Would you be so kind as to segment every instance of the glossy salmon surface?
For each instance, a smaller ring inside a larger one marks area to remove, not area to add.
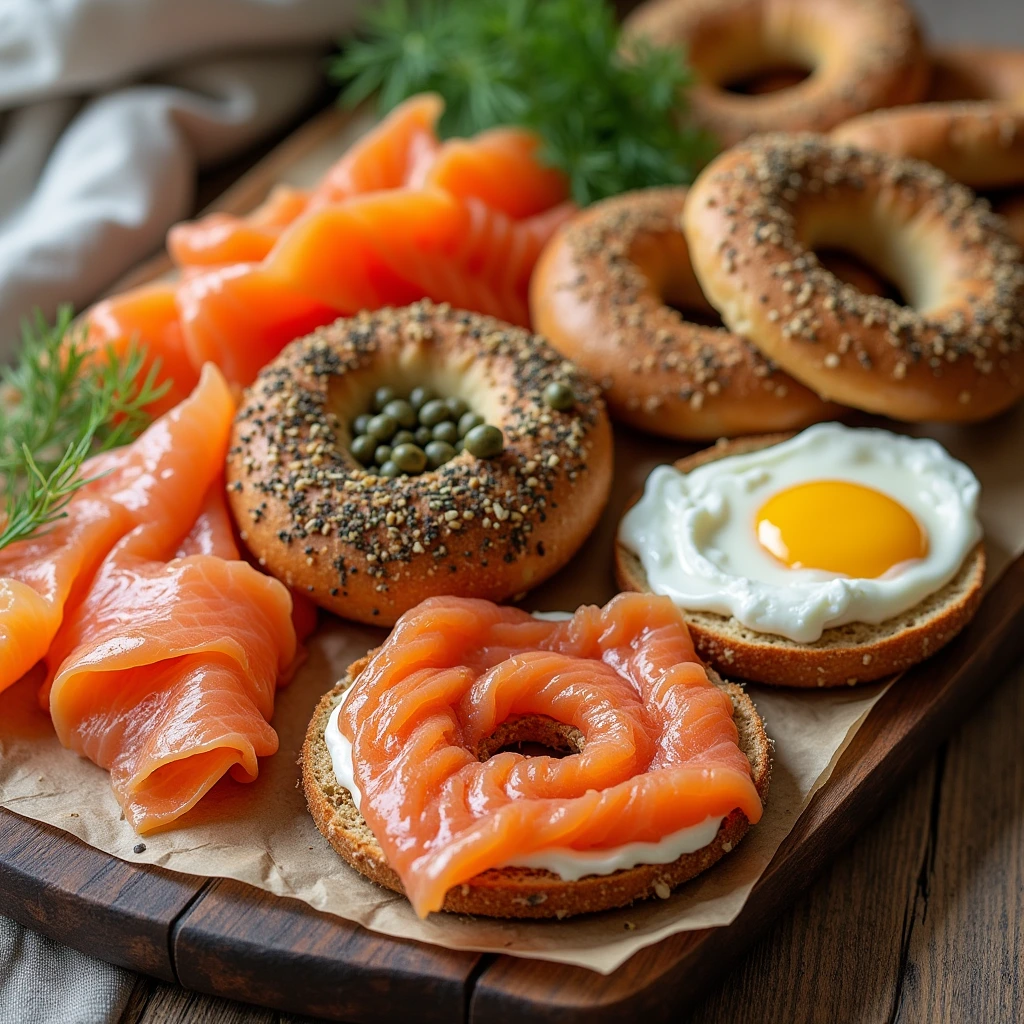
[[[354,778],[361,794],[360,809],[420,916],[441,908],[447,890],[483,872],[545,849],[602,850],[634,842],[653,842],[681,829],[740,809],[753,824],[763,813],[747,757],[740,749],[729,696],[707,679],[680,613],[669,599],[650,595],[622,594],[603,607],[581,607],[569,621],[541,621],[517,609],[456,597],[432,598],[406,613],[354,682],[339,714],[339,731],[351,742]],[[538,715],[575,727],[584,736],[581,751],[560,758],[503,751],[480,761],[480,745],[510,718]]]
[[[246,385],[289,341],[339,317],[428,297],[528,327],[528,285],[543,244],[574,211],[565,175],[542,164],[538,137],[520,128],[496,128],[467,139],[439,140],[435,127],[444,107],[439,96],[423,93],[404,102],[352,146],[310,191],[279,185],[257,209],[243,217],[218,212],[174,227],[168,235],[168,250],[179,268],[179,280],[148,285],[99,303],[85,315],[97,343],[123,348],[131,338],[146,347],[148,359],[161,359],[162,377],[174,385],[155,411],[169,409],[191,389],[205,360],[217,363],[231,384]]]
[[[220,371],[208,365],[193,393],[131,444],[89,460],[83,472],[94,479],[72,498],[67,517],[55,529],[0,551],[0,632],[4,637],[0,686],[9,685],[42,657],[49,671],[40,695],[62,743],[110,771],[113,788],[129,821],[140,833],[168,825],[188,809],[226,772],[244,780],[255,778],[258,758],[275,752],[278,738],[270,726],[275,688],[296,657],[292,599],[285,587],[240,559],[224,498],[222,471],[235,402]]]

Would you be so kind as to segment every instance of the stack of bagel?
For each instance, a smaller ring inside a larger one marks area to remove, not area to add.
[[[723,149],[691,186],[634,191],[595,205],[561,229],[538,263],[530,291],[534,328],[602,382],[613,417],[654,434],[692,440],[794,429],[842,415],[844,406],[905,421],[973,422],[995,416],[1024,396],[1024,77],[1024,51],[972,48],[926,51],[915,15],[903,0],[647,0],[626,19],[626,49],[645,39],[684,48],[694,75],[684,116],[715,136]]]

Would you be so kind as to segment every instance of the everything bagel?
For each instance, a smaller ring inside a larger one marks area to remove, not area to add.
[[[385,626],[428,596],[451,593],[503,601],[540,583],[565,563],[592,530],[607,499],[611,476],[611,432],[598,387],[540,338],[495,319],[424,302],[401,309],[386,309],[339,321],[291,344],[263,370],[246,395],[235,422],[227,466],[227,493],[244,542],[268,571],[343,617]],[[433,470],[389,478],[383,467],[361,465],[351,450],[353,421],[383,384],[400,389],[426,385],[469,404],[504,435],[503,449],[487,458],[462,450]],[[549,404],[552,389],[569,403]]]
[[[863,111],[920,100],[927,86],[928,69],[915,19],[901,0],[647,0],[624,21],[626,41],[645,37],[657,44],[683,46],[696,80],[688,93],[689,113],[695,122],[709,130],[723,146],[729,146],[754,133],[769,131],[825,131]],[[744,95],[728,89],[732,82],[796,65],[812,73],[794,86],[758,95]]]
[[[531,281],[531,315],[536,328],[563,354],[577,362],[601,382],[613,416],[640,429],[665,436],[696,439],[800,427],[835,414],[836,409],[772,365],[744,339],[721,328],[694,323],[670,304],[707,315],[713,313],[694,277],[680,223],[686,188],[652,189],[624,194],[591,206],[562,229],[544,251]]]
[[[822,395],[860,409],[904,420],[972,421],[994,416],[1024,395],[1024,255],[983,201],[928,164],[834,144],[822,136],[762,136],[727,152],[707,167],[690,191],[683,216],[694,268],[703,290],[729,327],[743,334],[792,375]],[[896,284],[911,303],[905,307],[887,298],[864,295],[841,283],[820,265],[814,251],[818,246],[850,250]]]

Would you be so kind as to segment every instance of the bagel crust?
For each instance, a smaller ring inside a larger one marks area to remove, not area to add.
[[[623,29],[626,40],[645,37],[658,46],[683,46],[696,80],[687,93],[687,115],[711,132],[725,148],[752,134],[771,131],[825,131],[864,111],[918,101],[923,97],[928,81],[928,66],[915,19],[903,0],[647,0],[626,18]],[[794,86],[759,95],[745,95],[727,90],[729,83],[762,71],[771,73],[786,65],[803,66],[814,72]]]
[[[1024,103],[1024,49],[1015,49],[979,46],[940,47],[931,54],[932,74],[927,99],[935,101],[994,100]]]
[[[701,293],[691,266],[680,222],[687,189],[670,187],[631,192],[592,205],[562,228],[544,250],[531,282],[531,313],[534,325],[559,351],[588,370],[601,383],[613,417],[645,431],[670,437],[695,439],[797,428],[837,415],[837,409],[776,368],[744,339],[726,330],[692,323],[666,302],[668,298],[689,309],[713,312]]]
[[[611,432],[599,388],[539,337],[495,319],[424,301],[403,309],[386,309],[338,321],[288,345],[247,391],[235,422],[227,465],[227,494],[244,543],[269,572],[330,610],[352,620],[391,626],[401,613],[429,596],[452,593],[501,601],[534,587],[564,565],[592,530],[607,500],[612,470]],[[439,469],[418,475],[386,479],[359,465],[349,451],[351,421],[364,411],[375,388],[385,384],[406,388],[423,384],[462,398],[504,432],[505,449],[497,458],[477,458],[464,451]],[[570,386],[577,400],[572,408],[560,413],[543,404],[543,388],[554,381]]]
[[[684,212],[684,225],[696,273],[704,292],[730,328],[743,334],[788,372],[821,395],[853,407],[907,421],[975,421],[995,416],[1024,395],[1024,255],[1006,231],[1006,224],[969,190],[927,164],[834,144],[824,137],[770,135],[751,140],[716,158],[691,188]],[[821,266],[813,247],[841,247],[853,252],[900,286],[913,305],[904,307],[888,298],[856,292]]]
[[[925,160],[963,184],[975,189],[999,188],[1024,184],[1024,102],[1019,109],[998,101],[918,104],[864,114],[842,124],[831,133],[833,142],[882,152],[898,157]]]
[[[750,826],[744,813],[736,809],[724,819],[713,842],[668,864],[638,866],[605,875],[592,875],[570,882],[545,869],[510,867],[491,869],[448,891],[442,909],[451,912],[503,918],[560,918],[621,907],[652,896],[667,898],[672,889],[708,869],[737,845]],[[349,668],[347,677],[321,699],[308,728],[300,760],[303,787],[313,820],[332,847],[354,869],[381,886],[402,894],[402,884],[346,789],[338,784],[324,736],[328,718],[372,653]],[[732,701],[740,746],[750,761],[754,785],[763,805],[767,797],[772,764],[771,745],[762,721],[747,693],[738,685],[723,682],[711,673],[712,679],[728,693]]]
[[[697,653],[719,672],[768,685],[807,688],[835,687],[875,681],[905,670],[933,654],[955,637],[974,615],[980,603],[986,563],[983,545],[978,543],[950,582],[913,608],[877,625],[854,623],[825,629],[817,641],[802,644],[781,636],[751,630],[731,617],[708,612],[683,610]],[[793,434],[782,434],[723,441],[674,463],[679,472],[687,473],[706,463],[780,444]],[[649,591],[647,576],[637,555],[616,539],[614,572],[622,590]],[[624,513],[640,499],[639,493],[630,500]]]

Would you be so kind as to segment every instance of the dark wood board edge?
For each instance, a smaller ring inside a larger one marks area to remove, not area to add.
[[[60,829],[30,820],[0,807],[0,912],[29,928],[90,955],[169,981],[176,980],[170,950],[171,925],[202,892],[206,879],[174,873],[156,867],[126,863],[93,848]]]
[[[468,996],[482,956],[378,935],[346,920],[315,911],[302,901],[280,897],[233,880],[215,880],[175,925],[171,945],[179,983],[192,990],[286,1011],[357,1024],[403,1021],[407,1024],[449,1024],[466,1019]]]
[[[842,756],[827,784],[816,794],[756,885],[740,916],[728,927],[680,934],[639,952],[608,976],[558,964],[501,956],[479,974],[471,997],[469,1024],[495,1021],[568,1024],[643,1019],[651,1024],[674,1018],[690,1002],[722,978],[732,964],[811,881],[832,857],[877,813],[930,752],[967,716],[1024,650],[1024,556],[1013,563],[986,596],[976,617],[960,636],[935,657],[910,671],[878,702]]]

